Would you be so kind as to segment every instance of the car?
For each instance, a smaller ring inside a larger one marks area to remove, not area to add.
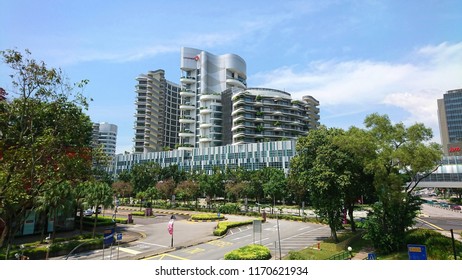
[[[461,210],[461,206],[459,205],[452,205],[449,207],[453,210]]]
[[[91,208],[89,209],[87,209],[83,212],[84,216],[91,216],[95,213],[94,212]]]

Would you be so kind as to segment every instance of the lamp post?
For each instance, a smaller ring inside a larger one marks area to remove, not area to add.
[[[25,259],[24,255],[23,251],[24,253],[24,248],[25,248],[23,244],[21,244],[20,247],[20,253],[16,253],[15,255],[16,259],[20,260],[24,260]]]
[[[174,224],[174,220],[176,219],[175,215],[172,215],[170,220],[168,224],[168,231],[171,236],[171,248],[173,248],[173,240]]]
[[[352,247],[348,246],[347,251],[348,249],[349,255],[349,259],[351,260],[353,256],[352,251]]]
[[[48,260],[49,256],[49,254],[51,243],[51,234],[49,234],[45,239],[45,240],[47,244],[46,248],[47,247],[46,255],[45,259]]]

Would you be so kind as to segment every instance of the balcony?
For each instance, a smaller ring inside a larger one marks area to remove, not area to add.
[[[200,114],[203,115],[212,113],[213,110],[207,107],[201,107],[200,110]]]
[[[226,83],[230,85],[238,87],[243,89],[247,88],[246,87],[245,82],[237,79],[228,77],[226,80]]]
[[[182,123],[195,123],[195,121],[192,117],[186,116],[182,116],[184,117],[180,117],[179,122]]]
[[[190,151],[194,149],[195,148],[191,145],[192,146],[180,146],[179,145],[178,150],[185,150]]]
[[[243,114],[241,115],[240,115],[233,117],[233,121],[235,122],[238,121],[246,119],[245,118]]]
[[[221,95],[219,94],[201,94],[200,99],[201,102],[211,100],[221,100]]]
[[[180,82],[186,84],[188,84],[195,83],[196,79],[195,81],[195,77],[187,76],[183,76],[180,78]]]
[[[182,103],[184,104],[180,104],[180,110],[194,110],[195,108],[195,106],[190,103]]]
[[[202,122],[200,125],[200,128],[209,128],[213,125],[210,123]]]
[[[242,123],[238,123],[240,124],[236,124],[232,127],[231,131],[233,131],[233,132],[241,128],[241,129],[245,128],[245,125]]]
[[[193,137],[194,135],[195,134],[191,131],[185,130],[187,131],[183,131],[179,133],[179,137]]]
[[[283,114],[281,111],[275,111],[271,112],[275,115],[278,115],[279,116]]]
[[[199,140],[200,143],[204,143],[211,142],[212,140],[211,138],[204,136],[202,137],[200,137]]]
[[[241,113],[245,112],[245,109],[241,107],[242,108],[237,108],[236,110],[232,111],[231,115],[233,116],[241,112],[243,112]]]
[[[191,90],[182,89],[180,92],[180,96],[183,97],[193,97],[195,96],[195,92],[194,92]]]

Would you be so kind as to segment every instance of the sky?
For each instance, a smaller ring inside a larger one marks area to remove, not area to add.
[[[94,122],[108,122],[118,125],[117,153],[133,151],[136,76],[152,70],[164,69],[168,81],[180,83],[180,47],[193,47],[217,55],[232,53],[244,58],[247,65],[247,86],[252,87],[265,87],[288,91],[295,100],[309,94],[320,101],[320,123],[329,127],[348,128],[352,126],[362,127],[366,116],[373,113],[387,114],[393,123],[403,122],[406,126],[421,122],[433,130],[435,142],[440,142],[437,112],[437,100],[449,90],[462,88],[462,0],[372,0],[368,1],[354,0],[284,0],[240,0],[230,1],[208,0],[199,1],[183,0],[163,1],[159,0],[107,1],[81,0],[77,1],[57,0],[2,0],[0,4],[0,49],[30,50],[33,58],[43,61],[50,67],[61,68],[71,81],[90,80],[83,93],[92,100],[87,113]],[[13,93],[10,77],[11,70],[0,64],[0,86]]]

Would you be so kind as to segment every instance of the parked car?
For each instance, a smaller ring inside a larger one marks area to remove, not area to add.
[[[452,205],[449,207],[453,210],[461,210],[462,209],[460,205]]]
[[[94,213],[93,209],[89,208],[91,209],[87,209],[83,212],[84,216],[92,216]]]

